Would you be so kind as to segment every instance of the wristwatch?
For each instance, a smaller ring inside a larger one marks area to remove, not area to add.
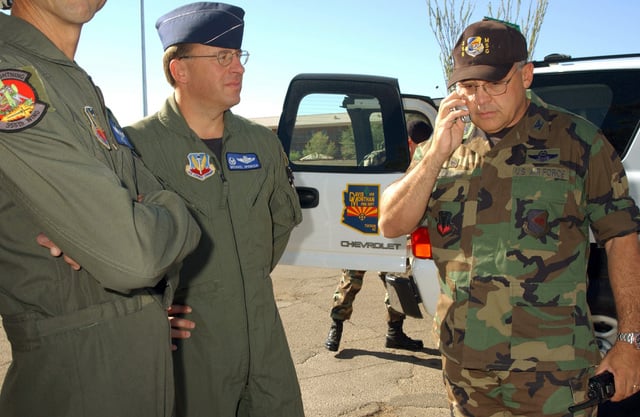
[[[619,341],[623,341],[631,344],[635,346],[637,348],[635,349],[640,349],[640,332],[627,332],[623,333],[618,333],[617,336],[617,340]]]

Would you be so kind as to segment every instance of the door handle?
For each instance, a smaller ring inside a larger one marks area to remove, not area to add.
[[[309,187],[296,187],[296,189],[298,196],[301,208],[305,209],[316,208],[319,204],[319,193],[317,189]]]

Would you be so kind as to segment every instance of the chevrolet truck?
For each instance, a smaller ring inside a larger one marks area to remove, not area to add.
[[[407,120],[418,118],[434,123],[438,101],[424,96],[401,94],[397,79],[377,76],[338,74],[300,74],[291,81],[277,128],[277,133],[290,160],[303,213],[303,222],[293,233],[281,263],[293,265],[395,272],[402,273],[411,268],[416,296],[428,313],[433,314],[439,291],[435,265],[430,259],[429,237],[426,229],[420,228],[413,232],[408,246],[406,238],[386,239],[377,226],[379,198],[384,189],[403,174],[410,162],[406,128]],[[565,108],[588,119],[601,128],[621,157],[629,179],[631,196],[640,204],[640,54],[582,58],[574,58],[556,54],[534,63],[534,80],[531,88],[545,101]],[[588,273],[589,277],[588,298],[601,351],[605,353],[615,341],[617,327],[615,306],[608,278],[606,253],[603,248],[592,242]]]

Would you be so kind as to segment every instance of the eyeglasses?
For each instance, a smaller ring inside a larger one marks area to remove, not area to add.
[[[239,60],[242,65],[246,64],[250,55],[248,51],[242,50],[231,51],[229,50],[225,50],[213,55],[187,55],[179,57],[180,60],[184,59],[203,58],[216,58],[218,62],[221,66],[226,67],[230,65],[235,55]]]
[[[464,96],[468,97],[475,96],[477,92],[478,88],[482,87],[485,93],[491,96],[497,96],[501,95],[505,93],[508,85],[515,75],[518,69],[522,68],[522,66],[519,66],[509,79],[503,81],[491,82],[487,82],[483,84],[461,83],[456,83],[455,89],[458,94]]]

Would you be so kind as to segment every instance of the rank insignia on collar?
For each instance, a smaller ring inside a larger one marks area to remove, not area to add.
[[[111,148],[108,140],[106,131],[99,125],[98,119],[93,107],[89,106],[85,106],[84,111],[88,119],[95,137],[104,147],[110,150]]]
[[[209,155],[205,153],[189,153],[187,156],[188,163],[185,168],[185,172],[191,177],[203,181],[213,175],[216,171],[215,166],[211,164]]]
[[[17,132],[33,126],[43,119],[48,107],[45,103],[39,101],[34,88],[27,81],[32,75],[26,71],[10,69],[0,71],[0,132]]]

